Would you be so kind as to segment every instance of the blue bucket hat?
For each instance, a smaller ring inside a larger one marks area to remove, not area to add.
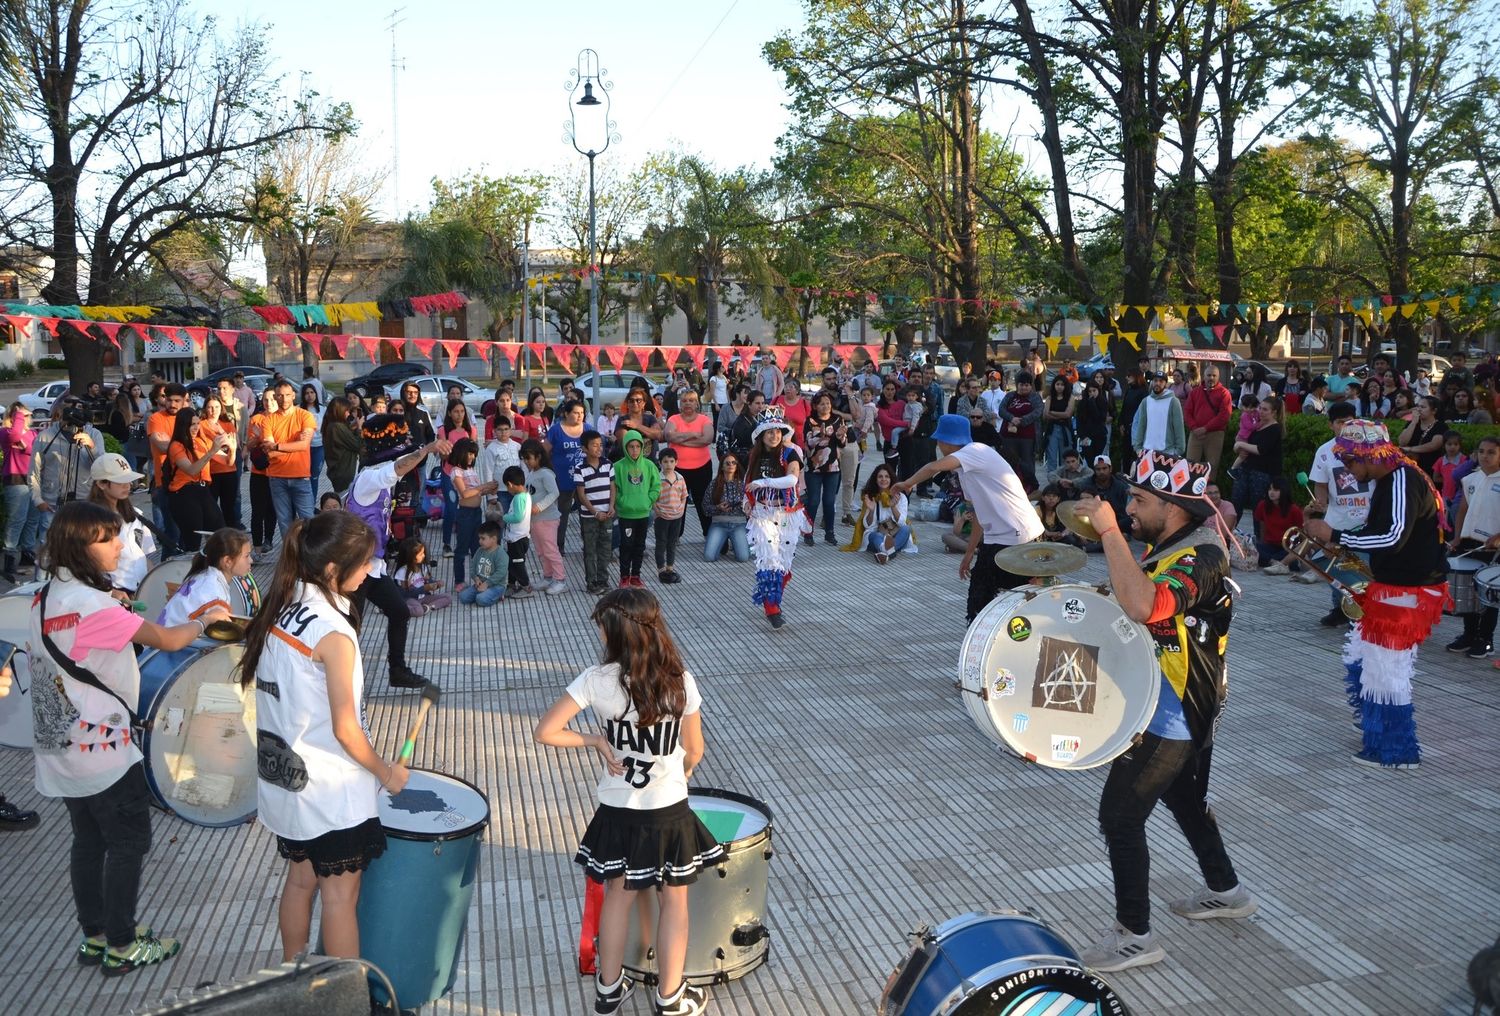
[[[972,442],[972,433],[970,423],[966,417],[956,414],[943,414],[939,419],[935,430],[932,436],[932,440],[938,443],[962,447]]]

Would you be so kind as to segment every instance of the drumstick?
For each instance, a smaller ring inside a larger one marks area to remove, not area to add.
[[[437,685],[429,683],[423,689],[421,695],[421,701],[416,719],[404,744],[399,757],[399,761],[404,764],[412,758],[414,751],[415,741],[424,723],[429,710],[439,699],[441,691]]]

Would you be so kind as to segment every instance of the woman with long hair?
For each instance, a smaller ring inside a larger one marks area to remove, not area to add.
[[[270,554],[276,521],[269,476],[266,471],[270,461],[262,446],[269,416],[279,411],[279,400],[275,390],[268,386],[263,393],[261,411],[251,416],[247,425],[247,458],[249,462],[250,528],[252,543],[263,554]]]
[[[1060,467],[1063,454],[1073,446],[1072,426],[1076,408],[1072,384],[1063,376],[1059,374],[1051,382],[1043,417],[1046,434],[1045,441],[1045,463],[1049,475]]]
[[[756,585],[751,601],[762,606],[772,629],[780,629],[786,624],[781,606],[784,590],[791,577],[793,559],[799,535],[811,527],[798,495],[803,466],[802,457],[790,440],[791,426],[785,420],[780,407],[771,407],[761,413],[752,436],[752,448],[746,473],[746,491],[751,507],[747,524],[748,541],[756,563]]]
[[[109,575],[116,598],[128,605],[150,567],[149,556],[158,550],[154,529],[135,508],[130,496],[134,482],[144,478],[121,455],[106,454],[95,460],[91,468],[91,485],[88,500],[114,511],[121,519],[120,536],[122,547],[118,565]]]
[[[737,453],[729,452],[721,459],[719,471],[709,489],[706,508],[710,518],[710,524],[705,539],[704,558],[707,562],[717,560],[728,543],[736,561],[745,562],[751,559],[746,529],[744,461]]]
[[[456,525],[457,511],[457,500],[452,483],[453,465],[445,458],[440,465],[440,488],[442,496],[442,536],[443,554],[445,558],[453,558],[453,536]],[[451,445],[466,439],[477,442],[478,438],[467,408],[461,399],[453,399],[448,402],[443,419],[437,429],[437,437]]]
[[[1246,454],[1233,488],[1234,505],[1242,518],[1251,513],[1264,496],[1273,478],[1283,473],[1284,413],[1284,406],[1280,399],[1273,395],[1261,401],[1256,411],[1257,417],[1255,426],[1246,439],[1236,441],[1233,451]]]
[[[321,402],[321,392],[318,386],[305,382],[301,387],[299,395],[299,406],[313,416],[315,423],[309,447],[310,461],[309,481],[314,501],[320,485],[320,474],[324,471],[325,453],[321,431],[325,410]]]
[[[904,494],[892,490],[896,475],[887,464],[881,464],[875,468],[861,492],[861,512],[856,518],[855,533],[850,543],[841,548],[845,552],[865,550],[875,555],[878,563],[884,565],[894,553],[903,551],[916,552],[908,515],[908,499]]]
[[[842,417],[835,414],[832,394],[825,390],[814,395],[808,416],[803,425],[803,438],[801,445],[807,455],[805,476],[807,487],[806,509],[811,527],[816,528],[820,506],[823,512],[824,543],[836,546],[835,525],[835,507],[842,477],[839,453],[847,440],[847,427]],[[804,539],[810,546],[814,541],[810,531]]]
[[[362,873],[386,848],[377,803],[381,789],[395,795],[405,787],[409,772],[400,761],[386,761],[372,745],[363,725],[364,675],[355,613],[349,599],[370,572],[376,540],[373,530],[349,511],[330,511],[294,521],[286,533],[274,576],[246,636],[239,678],[243,686],[255,688],[259,748],[258,821],[276,835],[278,853],[289,862],[278,914],[284,961],[289,961],[308,946],[314,897],[321,897],[321,953],[350,959],[360,954],[356,911]]]
[[[212,495],[210,465],[214,457],[230,446],[230,438],[201,421],[195,409],[185,408],[176,413],[167,454],[163,462],[163,475],[167,483],[168,503],[184,550],[196,553],[201,543],[201,533],[222,529],[224,522],[218,503]]]
[[[236,464],[237,450],[237,428],[234,422],[224,415],[224,405],[218,393],[210,393],[205,399],[200,414],[200,426],[207,432],[225,435],[227,445],[214,455],[210,463],[210,490],[219,507],[225,525],[240,529],[238,512],[239,474]]]
[[[351,396],[335,397],[328,405],[321,428],[327,473],[332,490],[341,498],[350,486],[357,471],[363,445],[359,430],[361,419],[355,416]]]
[[[894,470],[896,464],[899,460],[899,444],[900,436],[906,426],[905,416],[907,407],[904,399],[898,397],[898,386],[895,380],[888,378],[882,382],[881,391],[876,403],[876,421],[881,437],[885,461]]]
[[[252,561],[249,537],[241,530],[226,527],[215,531],[204,542],[201,550],[193,555],[188,574],[164,606],[159,617],[159,623],[169,626],[191,620],[216,607],[232,609],[231,583],[239,583],[250,574]]]
[[[1357,411],[1361,419],[1382,420],[1388,417],[1392,408],[1389,399],[1385,397],[1381,378],[1369,376],[1362,385],[1356,403]]]
[[[1110,435],[1115,413],[1114,401],[1109,391],[1106,378],[1101,372],[1095,372],[1086,383],[1083,395],[1078,399],[1076,408],[1077,442],[1081,460],[1085,463],[1091,463],[1098,454],[1108,454]]]

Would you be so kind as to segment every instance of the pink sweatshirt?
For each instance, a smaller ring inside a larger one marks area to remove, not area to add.
[[[0,431],[0,440],[4,443],[3,456],[3,466],[0,471],[4,475],[25,475],[29,473],[36,434],[27,426],[22,426],[19,420],[6,424]]]

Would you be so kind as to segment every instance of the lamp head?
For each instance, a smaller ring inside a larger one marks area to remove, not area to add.
[[[599,99],[594,96],[592,82],[585,82],[583,96],[577,101],[576,105],[583,106],[596,106],[601,104]]]

